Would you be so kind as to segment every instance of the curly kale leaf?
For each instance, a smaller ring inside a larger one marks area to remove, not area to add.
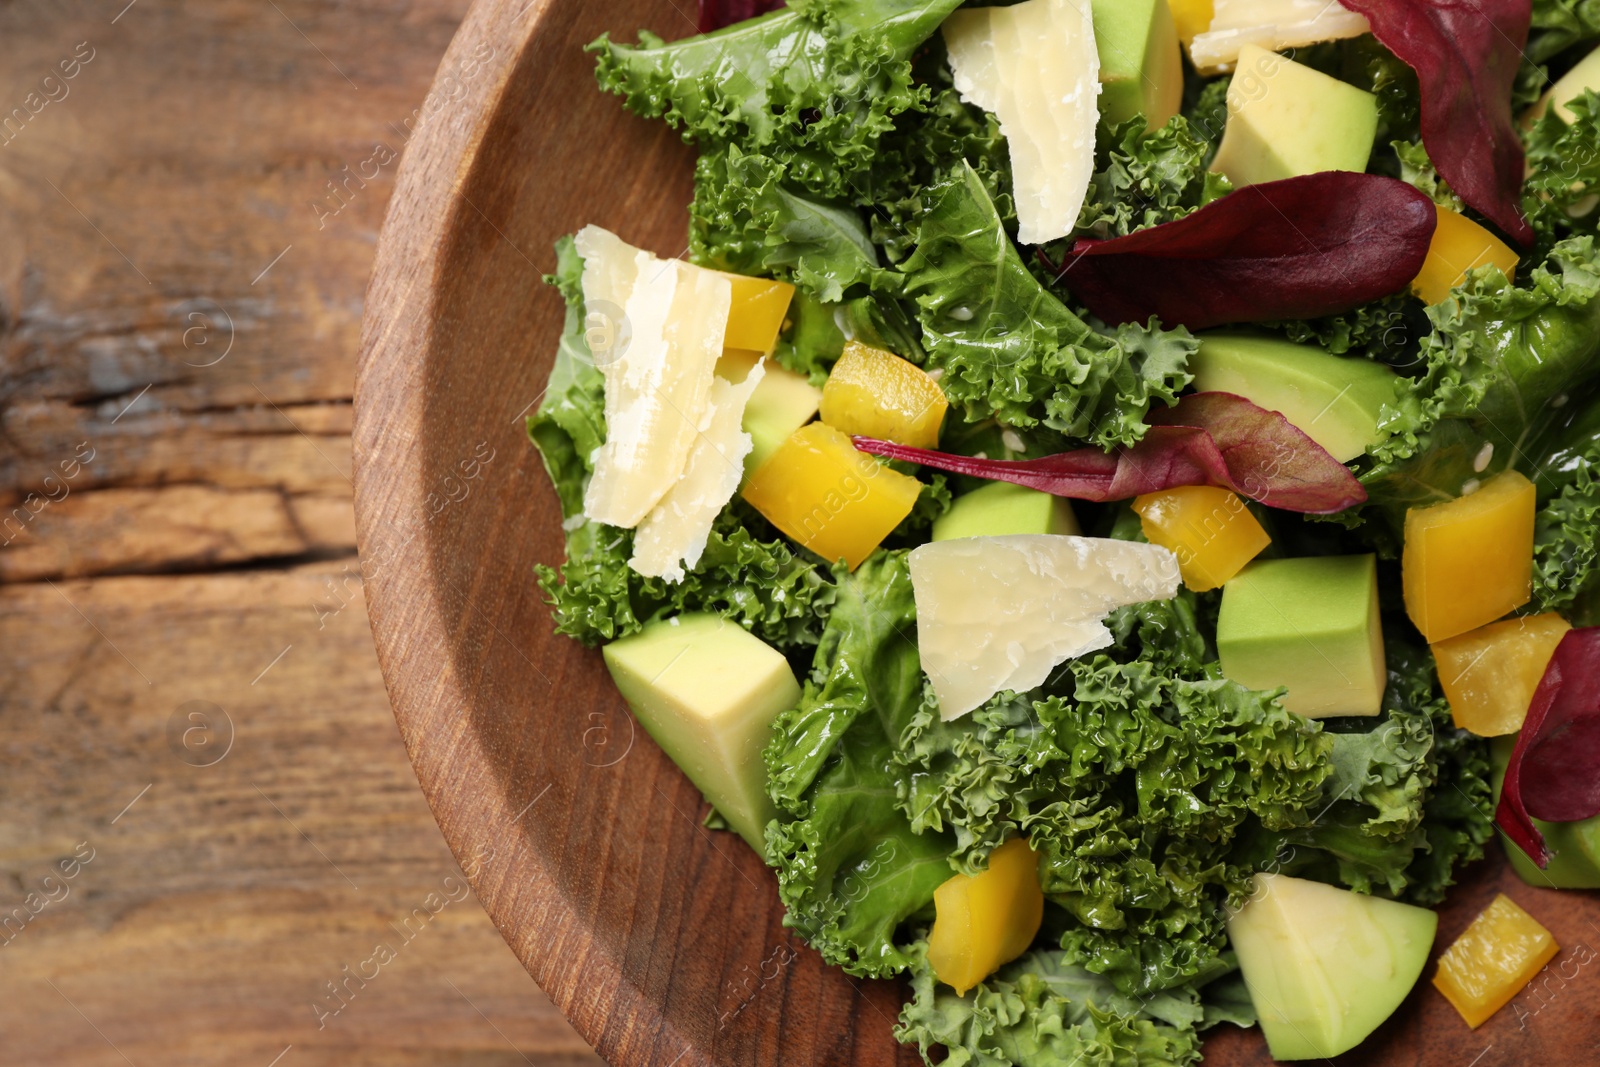
[[[639,631],[650,618],[690,611],[710,612],[735,620],[760,639],[781,648],[809,647],[819,640],[834,594],[834,585],[822,570],[795,554],[781,538],[762,540],[751,530],[763,527],[760,518],[736,505],[717,518],[700,561],[678,584],[643,576],[627,564],[632,552],[632,532],[589,522],[567,533],[567,560],[558,567],[536,566],[538,586],[553,610],[556,630],[592,646]]]
[[[643,31],[637,46],[622,45],[603,35],[589,47],[598,53],[597,76],[601,87],[621,95],[628,109],[646,117],[661,118],[706,148],[735,144],[748,153],[769,156],[783,167],[791,184],[828,200],[852,200],[855,183],[873,169],[879,139],[892,127],[895,115],[925,106],[930,92],[914,80],[910,57],[960,0],[872,0],[863,4],[835,0],[797,0],[783,10],[712,33],[670,43]]]
[[[838,572],[839,594],[826,624],[799,706],[779,716],[765,754],[769,791],[780,814],[767,828],[765,858],[777,871],[786,924],[796,929],[829,961],[856,975],[882,977],[901,971],[910,960],[896,938],[898,926],[929,907],[934,890],[950,876],[950,840],[938,834],[917,834],[896,805],[896,782],[890,759],[894,744],[922,701],[923,681],[915,639],[915,606],[904,552],[883,552],[871,557],[852,574]]]
[[[1575,235],[1594,235],[1600,223],[1600,202],[1595,195],[1600,191],[1600,96],[1589,90],[1568,104],[1574,120],[1570,125],[1552,110],[1539,120],[1526,135],[1529,177],[1524,187],[1523,208],[1537,236],[1536,252],[1544,252],[1565,238]]]
[[[1534,269],[1525,285],[1513,286],[1493,267],[1476,270],[1451,300],[1428,309],[1433,328],[1420,349],[1424,371],[1395,409],[1386,409],[1384,425],[1393,435],[1372,450],[1378,462],[1362,476],[1372,506],[1380,507],[1397,530],[1407,508],[1456,498],[1466,482],[1512,467],[1532,476],[1540,474],[1534,458],[1543,451],[1567,400],[1600,371],[1600,269],[1595,266],[1595,237],[1570,238],[1556,246],[1547,262]]]
[[[834,303],[869,288],[893,287],[896,277],[879,267],[878,254],[858,211],[850,206],[823,202],[784,185],[784,168],[771,157],[747,153],[732,145],[702,154],[696,165],[695,198],[690,207],[690,254],[694,262],[742,274],[781,277],[793,281],[821,301]]]
[[[1078,236],[1100,238],[1113,237],[1181,218],[1232,189],[1226,177],[1206,169],[1212,146],[1192,130],[1187,120],[1180,116],[1153,130],[1141,114],[1115,127],[1102,125],[1097,138],[1096,167],[1077,225]]]
[[[1198,342],[1185,330],[1170,331],[1128,324],[1109,336],[1096,332],[1037,281],[1012,245],[982,179],[964,162],[953,175],[927,190],[915,251],[904,263],[904,296],[916,303],[929,368],[942,370],[941,385],[950,401],[974,421],[990,418],[1018,427],[1044,426],[1107,448],[1135,443],[1145,433],[1144,414],[1157,401],[1171,404],[1192,378],[1185,367]]]
[[[1227,976],[1228,964],[1213,969],[1218,978],[1142,998],[1127,997],[1105,979],[1074,963],[1065,951],[1038,948],[1006,966],[961,998],[938,982],[926,958],[926,946],[919,944],[912,960],[911,998],[903,1007],[895,1037],[918,1046],[926,1059],[933,1046],[943,1046],[948,1067],[1072,1067],[1094,1063],[1122,1067],[1180,1067],[1200,1061],[1199,1030],[1223,1020],[1253,1026],[1255,1014]]]
[[[1492,831],[1487,754],[1483,741],[1455,728],[1439,687],[1431,654],[1392,630],[1385,639],[1389,670],[1382,717],[1375,725],[1349,719],[1332,732],[1334,772],[1325,785],[1325,797],[1312,824],[1279,834],[1263,835],[1251,844],[1251,864],[1430,906],[1441,901],[1459,866],[1479,858]]]
[[[1142,995],[1188,983],[1214,965],[1223,944],[1226,900],[1241,889],[1251,870],[1232,861],[1234,840],[1260,824],[1283,829],[1309,823],[1329,774],[1332,742],[1317,724],[1283,710],[1270,693],[1254,693],[1218,677],[1191,593],[1176,599],[1121,609],[1107,621],[1115,640],[1111,654],[1071,662],[1042,690],[1026,695],[1002,694],[960,721],[941,723],[930,704],[922,707],[901,736],[898,752],[901,807],[916,828],[955,834],[955,862],[968,874],[986,866],[988,852],[1009,837],[1024,833],[1041,857],[1041,883],[1049,900],[1069,913],[1060,941],[1072,959],[1128,995]]]
[[[603,377],[596,367],[586,339],[581,283],[583,264],[571,236],[564,236],[556,244],[557,270],[543,279],[558,289],[566,303],[564,327],[542,401],[535,414],[527,418],[526,430],[540,452],[561,503],[564,519],[582,512],[584,488],[591,470],[590,457],[605,441],[606,430],[603,401]]]
[[[1553,499],[1542,507],[1536,518],[1533,583],[1534,598],[1541,611],[1564,612],[1591,592],[1597,584],[1597,564],[1600,560],[1600,477],[1595,472],[1600,460],[1600,448],[1592,448],[1571,469],[1568,482]]]

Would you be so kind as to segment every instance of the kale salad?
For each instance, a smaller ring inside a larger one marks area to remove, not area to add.
[[[1434,909],[1498,831],[1514,870],[1532,885],[1600,888],[1600,341],[1600,9],[1585,0],[1044,0],[981,7],[956,0],[701,0],[700,35],[670,42],[642,29],[592,43],[599,87],[698,147],[686,253],[667,259],[593,224],[558,242],[552,282],[568,307],[546,394],[527,426],[561,501],[567,558],[536,574],[558,632],[597,648],[636,717],[710,802],[707,825],[739,835],[773,868],[788,927],[848,975],[908,981],[896,1034],[934,1064],[1033,1067],[1198,1063],[1209,1027],[1258,1026],[1276,1059],[1328,1058],[1357,1046],[1389,1017],[1424,976],[1476,1028],[1507,1004],[1559,949],[1537,917],[1503,894],[1439,955]]]

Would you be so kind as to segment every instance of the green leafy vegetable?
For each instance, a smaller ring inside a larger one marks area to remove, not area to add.
[[[911,960],[896,938],[897,926],[930,906],[934,890],[950,876],[950,842],[939,834],[917,834],[896,806],[896,781],[889,762],[893,744],[922,701],[924,684],[915,643],[915,607],[904,552],[871,556],[853,575],[837,571],[838,595],[824,630],[798,707],[778,717],[766,754],[769,790],[781,814],[767,828],[766,859],[776,868],[786,924],[796,929],[829,961],[856,975],[881,977],[900,972]]]
[[[823,302],[839,302],[850,289],[893,286],[896,278],[879,267],[877,250],[855,208],[824,203],[783,186],[784,168],[769,157],[746,153],[732,145],[702,154],[696,166],[695,199],[690,208],[690,249],[693,262],[743,274],[792,279]]]
[[[1525,185],[1524,210],[1537,233],[1537,251],[1546,251],[1560,240],[1575,235],[1594,235],[1600,222],[1600,202],[1595,199],[1600,187],[1600,95],[1587,91],[1569,104],[1574,120],[1569,126],[1552,110],[1542,117],[1526,135],[1530,175]]]
[[[1536,518],[1533,596],[1540,610],[1568,613],[1571,606],[1591,593],[1600,583],[1596,564],[1600,562],[1600,476],[1595,473],[1600,461],[1600,448],[1590,450],[1571,471],[1570,480],[1551,501],[1540,510]]]
[[[925,106],[929,90],[914,83],[910,57],[960,0],[877,0],[853,4],[838,0],[796,0],[787,9],[709,34],[669,43],[645,31],[636,46],[621,45],[604,35],[589,47],[599,53],[597,76],[602,88],[620,94],[629,110],[646,117],[661,118],[707,148],[735,143],[746,152],[769,156],[785,169],[789,183],[826,199],[849,200],[854,186],[873,168],[877,143],[899,113]]]
[[[952,176],[927,190],[916,250],[906,261],[904,295],[916,303],[929,367],[944,372],[940,383],[950,401],[971,419],[994,418],[1009,425],[1029,427],[1039,424],[1107,448],[1135,443],[1145,432],[1143,416],[1153,402],[1174,403],[1178,392],[1192,379],[1185,366],[1198,344],[1186,330],[1167,331],[1130,323],[1109,336],[1096,332],[1039,283],[1018,255],[978,174],[963,162]]]
[[[1195,133],[1181,115],[1159,128],[1151,129],[1141,114],[1113,128],[1102,125],[1097,138],[1096,167],[1074,236],[1102,238],[1122,236],[1134,231],[1178,219],[1230,191],[1228,179],[1205,168],[1213,147]]]
[[[1384,510],[1393,528],[1399,530],[1406,509],[1457,497],[1468,480],[1512,466],[1537,475],[1533,458],[1541,453],[1568,397],[1600,370],[1600,270],[1595,267],[1595,238],[1579,236],[1560,243],[1523,286],[1511,286],[1494,267],[1478,269],[1452,300],[1428,309],[1434,328],[1421,347],[1424,373],[1398,408],[1389,410],[1384,424],[1394,435],[1371,451],[1379,462],[1362,476],[1371,504]]]
[[[1016,960],[962,998],[938,984],[926,960],[925,947],[920,945],[912,960],[912,999],[904,1005],[896,1035],[900,1041],[917,1044],[926,1057],[935,1044],[946,1048],[948,1067],[1069,1067],[1092,1064],[1125,1067],[1180,1067],[1200,1061],[1199,1029],[1223,1020],[1253,1026],[1255,1016],[1239,985],[1221,977],[1206,987],[1199,983],[1137,1000],[1118,992],[1107,980],[1072,963],[1066,952],[1038,949]],[[1214,970],[1225,974],[1228,964]]]
[[[1345,719],[1332,734],[1334,774],[1327,780],[1314,822],[1280,834],[1264,834],[1248,846],[1249,863],[1426,905],[1438,904],[1460,865],[1482,857],[1484,844],[1492,833],[1487,751],[1483,741],[1455,728],[1438,685],[1432,655],[1390,628],[1386,634],[1389,674],[1383,713],[1376,722]]]

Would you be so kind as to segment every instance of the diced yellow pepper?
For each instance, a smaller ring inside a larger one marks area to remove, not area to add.
[[[1451,290],[1464,281],[1468,272],[1478,267],[1491,264],[1499,268],[1508,280],[1513,280],[1519,255],[1480,224],[1448,208],[1437,206],[1438,224],[1421,271],[1412,284],[1412,291],[1428,305],[1440,303],[1449,298]]]
[[[1141,518],[1141,526],[1147,541],[1175,552],[1184,583],[1197,592],[1215,589],[1228,581],[1270,544],[1270,538],[1240,497],[1231,491],[1211,486],[1186,486],[1137,497],[1132,506]]]
[[[1439,677],[1449,702],[1455,725],[1483,737],[1511,734],[1520,730],[1535,691],[1560,640],[1572,626],[1558,614],[1548,613],[1496,622],[1432,645]]]
[[[1472,1029],[1478,1028],[1510,1000],[1560,951],[1551,933],[1505,895],[1500,893],[1441,956],[1433,984],[1452,1004]]]
[[[1196,36],[1207,31],[1214,17],[1214,0],[1167,0],[1180,39],[1185,48],[1189,47]]]
[[[936,917],[928,939],[928,960],[939,980],[954,988],[961,996],[1004,964],[1026,952],[1042,922],[1043,897],[1038,880],[1036,855],[1024,838],[1015,838],[990,852],[988,869],[976,876],[955,875],[935,890]]]
[[[794,286],[786,282],[721,272],[732,282],[732,299],[724,339],[724,349],[744,349],[761,355],[770,354],[774,349],[794,294]]]
[[[875,437],[911,446],[930,448],[937,445],[939,431],[948,403],[938,383],[915,365],[888,352],[850,341],[831,371],[823,390],[820,413],[823,421],[849,434]]]
[[[921,482],[879,463],[876,459],[855,449],[848,435],[821,422],[801,426],[750,476],[741,493],[746,500],[789,537],[831,562],[843,558],[851,570],[855,569],[911,511],[921,491]]]
[[[1412,621],[1430,642],[1437,643],[1494,621],[1530,600],[1536,496],[1535,486],[1520,473],[1508,470],[1487,480],[1474,492],[1451,501],[1408,511],[1405,523],[1402,572],[1405,605]]]

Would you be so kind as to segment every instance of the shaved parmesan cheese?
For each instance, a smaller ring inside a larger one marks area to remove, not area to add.
[[[1272,51],[1282,51],[1321,42],[1360,36],[1371,31],[1365,16],[1347,10],[1334,0],[1215,0],[1213,17],[1208,31],[1195,37],[1190,47],[1191,60],[1201,73],[1215,73],[1234,68],[1245,45],[1253,45]]]
[[[701,558],[714,520],[737,491],[743,475],[743,464],[752,447],[752,436],[741,429],[745,407],[765,373],[765,361],[754,366],[739,385],[719,377],[715,378],[711,389],[709,423],[696,439],[683,474],[637,527],[630,567],[644,575],[678,583]]]
[[[588,225],[574,239],[584,265],[582,283],[594,362],[603,375],[607,439],[591,458],[594,470],[585,494],[584,515],[591,520],[623,528],[634,528],[680,479],[699,431],[708,419],[714,367],[721,353],[733,290],[726,276],[676,260],[665,260],[631,246],[605,229]]]
[[[1168,549],[1144,543],[1060,535],[1010,535],[966,538],[930,543],[913,550],[908,559],[916,606],[919,651],[923,670],[931,679],[943,719],[950,720],[970,712],[1001,691],[1025,692],[1042,685],[1056,665],[1109,645],[1113,640],[1102,619],[1118,606],[1174,597],[1180,578],[1176,556]]]
[[[1028,0],[1011,6],[963,9],[952,13],[942,26],[955,86],[965,100],[997,115],[1010,154],[1020,242],[1037,245],[1070,234],[1075,227],[1094,169],[1095,132],[1098,120],[1099,64],[1089,0]]]

